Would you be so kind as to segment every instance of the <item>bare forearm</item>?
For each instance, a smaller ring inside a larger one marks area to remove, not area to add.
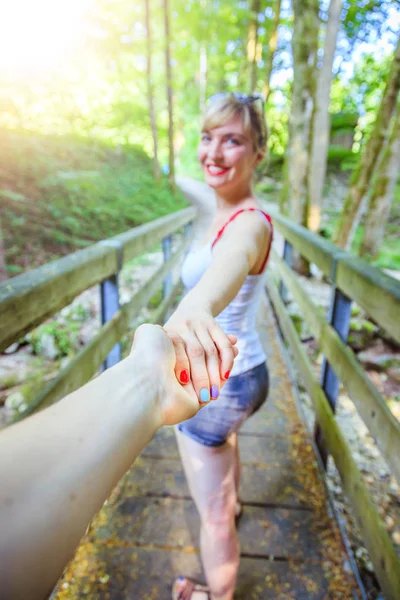
[[[239,254],[236,256],[218,256],[207,270],[196,286],[186,295],[181,304],[183,308],[192,307],[203,309],[214,317],[218,316],[233,299],[239,291],[249,271],[249,265],[245,255]]]
[[[0,586],[2,598],[42,598],[48,594],[77,545],[94,513],[98,510],[120,478],[153,435],[160,423],[154,409],[154,384],[142,369],[135,367],[135,360],[131,357],[115,367],[112,372],[107,372],[53,407],[3,432],[0,439],[0,458],[2,485],[0,493]],[[54,544],[55,537],[60,543]]]

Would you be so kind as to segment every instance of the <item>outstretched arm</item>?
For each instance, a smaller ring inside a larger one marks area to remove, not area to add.
[[[0,593],[2,600],[41,599],[48,595],[83,535],[90,520],[99,509],[116,484],[160,426],[174,424],[193,416],[199,410],[199,402],[191,383],[183,387],[176,380],[174,369],[176,359],[172,343],[161,327],[145,325],[137,330],[132,354],[112,368],[53,406],[1,432],[0,437]]]
[[[236,296],[248,275],[263,262],[271,242],[271,231],[267,223],[262,221],[256,213],[252,212],[242,214],[227,227],[223,235],[213,249],[213,260],[198,283],[183,299],[164,327],[174,344],[177,357],[176,372],[178,380],[182,371],[187,370],[191,372],[193,384],[200,397],[205,397],[207,389],[219,388],[226,379],[232,363],[232,346],[224,333],[214,319]]]
[[[255,266],[266,255],[270,242],[270,228],[266,220],[261,220],[259,215],[254,212],[250,212],[242,214],[229,225],[220,239],[213,248],[213,260],[201,279],[193,289],[186,295],[177,311],[183,310],[192,311],[192,306],[205,311],[213,317],[217,316],[233,299],[239,291],[246,278]]]

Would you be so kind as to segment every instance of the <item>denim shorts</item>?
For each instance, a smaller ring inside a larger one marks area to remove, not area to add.
[[[231,434],[238,431],[240,427],[248,417],[258,410],[267,398],[269,386],[269,379],[266,363],[262,363],[246,372],[230,377],[221,391],[220,396],[216,401],[212,401],[201,409],[196,416],[178,425],[179,430],[201,444],[208,446],[215,447],[223,445]]]

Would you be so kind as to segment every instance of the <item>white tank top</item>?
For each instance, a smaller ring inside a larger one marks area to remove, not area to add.
[[[261,273],[256,275],[248,275],[236,296],[216,318],[217,322],[226,334],[235,334],[238,338],[237,345],[239,352],[231,372],[232,376],[241,374],[265,362],[266,358],[256,328],[256,317],[259,303],[264,287],[264,267],[269,254],[269,250]],[[181,268],[181,278],[187,292],[196,285],[212,261],[212,247],[221,236],[225,228],[242,210],[234,214],[219,232],[215,240],[196,250],[190,250],[186,256]],[[262,212],[257,210],[258,213],[268,220],[272,231],[272,227],[269,217]]]

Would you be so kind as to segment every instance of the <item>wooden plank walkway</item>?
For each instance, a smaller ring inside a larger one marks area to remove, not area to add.
[[[295,392],[271,308],[266,300],[260,312],[260,330],[268,358],[271,378],[270,397],[262,409],[245,424],[240,433],[240,448],[243,467],[240,497],[244,500],[244,512],[239,524],[241,559],[236,598],[244,600],[281,599],[347,599],[359,597],[355,578],[351,571],[338,526],[332,514],[309,435],[297,411]],[[165,428],[159,432],[132,468],[120,482],[94,521],[62,578],[54,595],[55,600],[87,598],[91,600],[169,600],[171,584],[175,576],[183,574],[202,579],[198,540],[199,520],[187,488],[172,428]]]

